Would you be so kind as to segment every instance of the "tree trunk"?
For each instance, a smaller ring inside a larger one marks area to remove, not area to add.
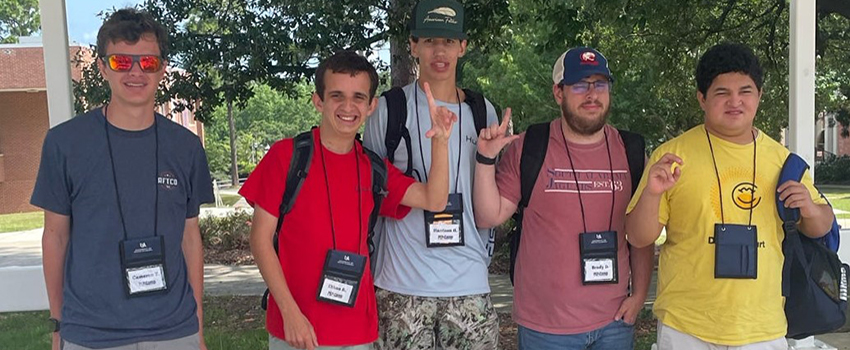
[[[229,136],[231,155],[231,183],[233,187],[239,186],[239,178],[237,162],[236,136],[235,129],[235,124],[233,114],[233,103],[229,98],[227,101],[227,113],[229,125]]]
[[[416,66],[408,50],[408,39],[409,33],[406,29],[398,33],[394,33],[391,37],[390,42],[390,57],[391,79],[392,86],[405,86],[409,84],[416,78],[417,74]],[[390,6],[391,12],[389,15],[390,23],[394,23],[399,28],[407,28],[408,17],[416,0],[390,0]]]

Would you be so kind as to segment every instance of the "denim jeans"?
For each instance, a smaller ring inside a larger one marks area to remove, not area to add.
[[[518,350],[632,350],[634,346],[634,325],[628,324],[621,320],[616,320],[599,329],[583,333],[565,335],[544,333],[535,331],[522,326],[518,326]]]

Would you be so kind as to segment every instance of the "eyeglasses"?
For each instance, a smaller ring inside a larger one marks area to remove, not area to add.
[[[592,85],[594,90],[600,93],[608,92],[610,88],[611,83],[606,80],[599,80],[592,82],[584,81],[580,81],[573,84],[569,86],[570,90],[573,94],[585,94],[589,92]]]
[[[163,61],[161,57],[154,55],[138,55],[116,54],[104,56],[102,59],[111,70],[118,72],[129,72],[137,61],[142,71],[148,73],[155,73],[160,71],[163,67]]]

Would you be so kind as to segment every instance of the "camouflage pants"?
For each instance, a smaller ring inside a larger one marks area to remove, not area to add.
[[[456,297],[422,297],[405,295],[378,289],[376,293],[379,315],[379,339],[375,344],[377,350],[429,350],[433,349],[452,350],[497,350],[499,333],[498,318],[488,294],[484,294]]]

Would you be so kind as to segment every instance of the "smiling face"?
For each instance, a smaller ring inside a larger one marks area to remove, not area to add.
[[[752,132],[754,119],[758,109],[762,93],[750,76],[742,73],[731,72],[718,75],[714,78],[705,95],[698,91],[697,96],[701,107],[705,113],[705,126],[708,131],[717,136],[732,142],[745,144],[752,141]]]
[[[117,104],[128,107],[140,107],[153,106],[158,87],[165,74],[165,69],[161,69],[157,72],[149,73],[143,72],[138,63],[134,63],[129,71],[123,72],[117,72],[110,69],[102,59],[97,59],[98,67],[102,76],[109,84],[111,91],[110,104]],[[124,41],[108,42],[105,52],[105,56],[116,54],[137,55],[161,55],[159,44],[156,37],[153,33],[144,33],[136,43],[131,43]]]
[[[353,140],[365,120],[374,110],[377,106],[377,98],[370,97],[371,82],[368,72],[358,72],[353,75],[349,73],[337,73],[327,69],[324,74],[324,96],[320,96],[315,92],[311,98],[315,107],[322,115],[321,128],[325,131],[329,131],[328,137]]]
[[[594,74],[576,83],[579,84],[590,84],[586,92],[576,92],[572,89],[572,85],[565,86],[553,85],[553,94],[561,109],[562,115],[570,129],[575,133],[582,135],[592,135],[602,129],[606,123],[610,105],[610,92],[607,88],[603,90],[593,86],[598,81],[608,82],[608,78],[600,74]]]

